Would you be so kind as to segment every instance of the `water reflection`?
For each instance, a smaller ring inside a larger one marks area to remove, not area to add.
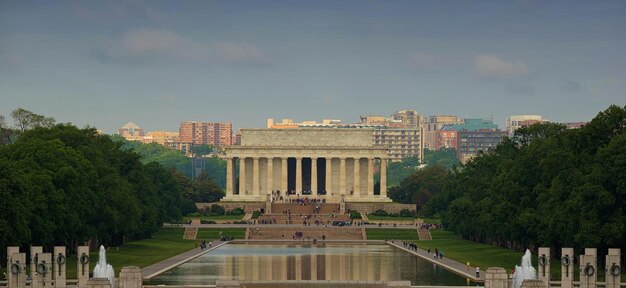
[[[465,279],[423,259],[387,245],[288,245],[245,244],[229,244],[168,271],[146,282],[146,284],[189,285],[214,284],[218,280],[353,280],[381,281],[408,280],[414,285],[466,285]]]

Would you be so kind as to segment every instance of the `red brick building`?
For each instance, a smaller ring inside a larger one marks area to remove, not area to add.
[[[220,147],[227,146],[232,144],[232,123],[228,122],[205,122],[187,121],[181,123],[179,131],[180,139],[180,143],[189,143],[195,145],[201,145],[206,144],[211,145],[214,147]]]

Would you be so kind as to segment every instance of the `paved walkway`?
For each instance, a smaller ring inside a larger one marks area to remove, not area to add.
[[[482,270],[480,270],[480,277],[478,278],[475,277],[475,267],[470,266],[469,271],[466,265],[450,259],[448,258],[438,259],[434,259],[432,254],[422,249],[412,250],[408,249],[403,246],[402,241],[396,240],[393,243],[389,241],[387,243],[393,246],[413,254],[433,263],[437,264],[443,267],[452,272],[462,276],[470,279],[475,282],[484,282],[485,278],[485,272]]]
[[[227,241],[219,241],[215,240],[217,241],[213,241],[211,248],[202,250],[201,248],[196,248],[167,259],[141,269],[142,273],[143,279],[149,279],[158,275],[161,273],[181,264],[200,256],[219,247],[229,242]]]

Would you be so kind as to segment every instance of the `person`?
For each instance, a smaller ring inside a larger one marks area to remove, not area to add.
[[[212,241],[210,241],[209,244],[209,248],[213,247],[212,246]]]
[[[468,272],[470,268],[470,263],[468,260],[466,264],[467,270]]]
[[[480,278],[480,269],[478,266],[475,268],[476,278]]]

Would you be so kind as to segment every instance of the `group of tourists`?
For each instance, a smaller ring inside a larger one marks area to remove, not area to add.
[[[402,241],[403,245],[406,249],[407,249],[415,251],[417,251],[418,248],[416,244],[414,243],[410,243]]]
[[[435,248],[433,255],[433,258],[436,259],[442,259],[444,256],[443,251],[444,250]],[[430,255],[431,250],[429,247],[427,250],[427,251]]]
[[[205,240],[203,240],[200,242],[200,246],[201,250],[203,250],[207,248],[207,244]],[[213,242],[209,241],[208,246],[208,248],[211,248],[212,247],[212,243]]]

